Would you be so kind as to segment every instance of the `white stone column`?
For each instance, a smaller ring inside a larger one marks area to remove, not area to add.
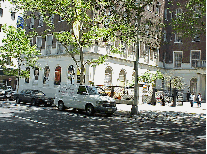
[[[200,91],[201,93],[201,85],[202,87],[201,82],[201,74],[199,73],[197,73],[197,89],[196,96]]]

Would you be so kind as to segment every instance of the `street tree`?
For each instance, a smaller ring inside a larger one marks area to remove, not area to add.
[[[195,35],[199,35],[207,33],[206,32],[206,0],[189,0],[179,3],[178,1],[177,5],[180,9],[181,7],[183,11],[177,12],[176,16],[177,17],[172,19],[171,25],[174,31],[181,33],[182,33],[183,36],[188,37],[195,37]],[[171,1],[169,1],[169,3],[174,3]]]
[[[171,73],[165,74],[163,75],[166,87],[168,87],[170,90],[170,95],[173,94],[173,105],[175,108],[176,104],[177,90],[182,90],[187,87],[185,86],[188,85],[184,82],[184,78],[180,76],[174,76],[172,72]]]
[[[38,55],[40,55],[40,51],[36,50],[36,45],[32,46],[31,47],[30,41],[30,37],[26,34],[25,30],[20,27],[18,28],[11,26],[3,25],[2,28],[4,34],[5,32],[5,36],[2,41],[3,45],[3,46],[0,47],[0,65],[3,69],[4,73],[7,75],[12,75],[18,77],[18,88],[16,89],[19,89],[19,78],[23,77],[25,78],[29,78],[29,74],[28,70],[25,70],[21,69],[21,66],[29,67],[36,68],[34,67],[39,67],[37,62],[38,58]]]

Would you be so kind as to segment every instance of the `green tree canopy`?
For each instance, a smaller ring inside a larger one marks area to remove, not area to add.
[[[177,3],[178,8],[182,8],[182,12],[179,14],[177,14],[177,17],[173,19],[171,24],[174,30],[183,34],[183,36],[190,37],[192,37],[197,34],[205,34],[206,32],[206,0],[187,0],[186,3]],[[172,3],[171,1],[170,3]]]
[[[32,46],[31,46],[29,37],[26,33],[24,29],[18,28],[13,27],[15,26],[10,26],[2,25],[3,33],[5,33],[5,38],[2,40],[3,46],[0,47],[0,66],[4,69],[4,73],[8,75],[11,75],[19,77],[28,77],[29,75],[27,71],[21,69],[21,66],[30,67],[34,68],[39,66],[37,64],[38,56],[41,53],[37,50],[36,49],[36,45]],[[11,65],[14,69],[8,69]]]

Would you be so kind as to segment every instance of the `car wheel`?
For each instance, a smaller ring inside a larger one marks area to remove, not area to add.
[[[16,103],[19,104],[20,104],[20,99],[18,98],[16,98]]]
[[[63,102],[59,102],[58,105],[58,109],[59,111],[63,111],[65,108],[64,103]]]
[[[36,103],[35,99],[32,99],[32,101],[31,105],[34,106],[36,105]]]
[[[86,114],[90,116],[93,115],[94,115],[94,107],[90,104],[89,103],[86,107]]]

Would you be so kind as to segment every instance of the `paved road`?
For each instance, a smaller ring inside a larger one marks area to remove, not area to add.
[[[77,154],[98,153],[104,153],[108,154],[113,153],[164,153],[206,153],[206,119],[204,114],[195,114],[180,112],[165,111],[161,112],[157,111],[148,111],[144,110],[140,111],[140,115],[130,118],[128,116],[128,112],[118,111],[111,117],[107,117],[104,115],[87,116],[83,113],[74,112],[67,110],[62,112],[57,110],[55,107],[35,107],[27,105],[21,105],[15,106],[11,104],[6,107],[6,103],[0,110],[11,111],[10,116],[6,116],[0,118],[0,154],[8,153],[15,154],[38,153],[50,154],[61,153]],[[3,112],[7,115],[9,112]]]

